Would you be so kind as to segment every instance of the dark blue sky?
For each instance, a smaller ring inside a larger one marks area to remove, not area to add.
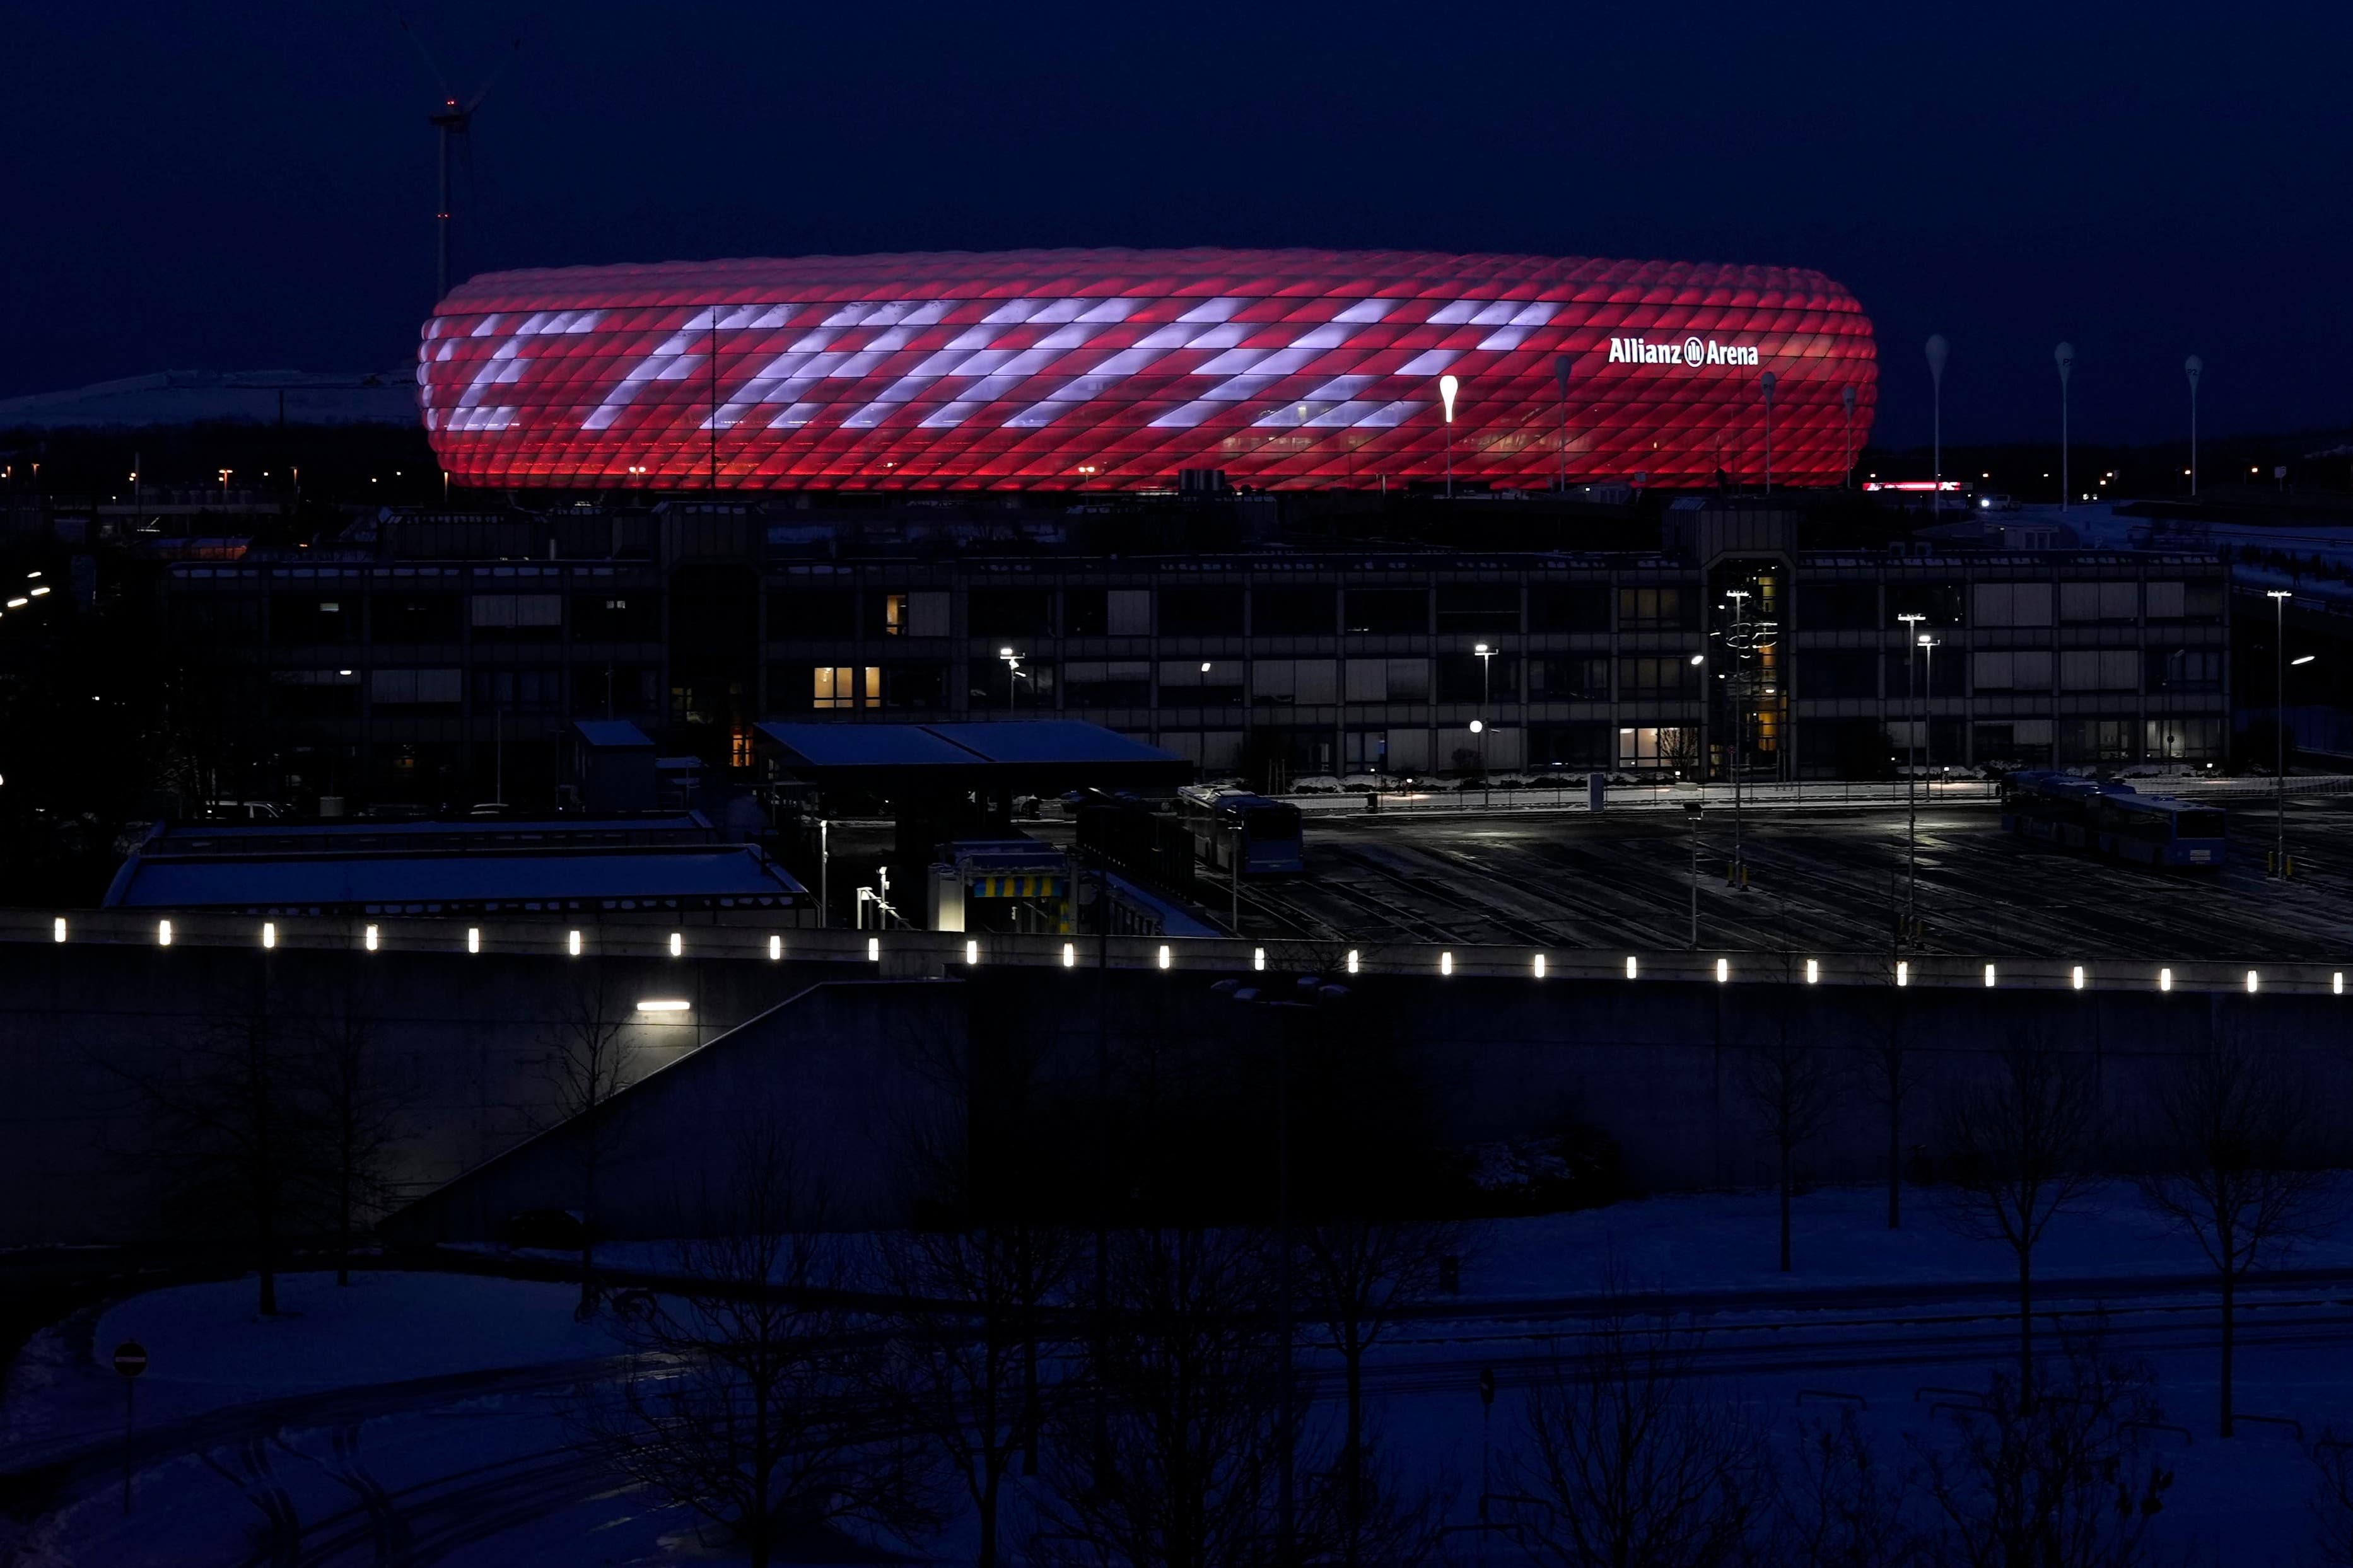
[[[2353,7],[2333,5],[972,5],[462,4],[405,0],[400,8],[466,93],[523,43],[480,112],[459,269],[726,255],[1050,245],[1397,247],[1772,262],[1820,267],[1857,291],[1881,331],[1883,442],[1926,441],[1929,405],[1920,343],[1940,329],[1955,344],[1945,400],[1949,441],[2041,438],[2055,426],[2054,342],[2076,344],[2075,430],[2090,440],[2168,437],[2184,424],[2183,354],[2203,355],[2206,430],[2273,430],[2353,422],[2347,299]],[[0,106],[6,215],[0,238],[0,396],[168,367],[373,369],[404,363],[432,289],[433,81],[381,0],[203,5],[0,4],[8,58]]]

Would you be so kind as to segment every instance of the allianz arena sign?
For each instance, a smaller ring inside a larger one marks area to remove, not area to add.
[[[1721,342],[1715,339],[1693,336],[1680,342],[1651,342],[1641,337],[1611,337],[1607,363],[1615,363],[1701,366],[1755,366],[1760,364],[1759,351],[1756,345]]]
[[[1646,475],[1652,487],[1761,473],[1764,429],[1752,377],[1657,374],[1657,367],[1774,365],[1774,476],[1784,483],[1836,483],[1869,434],[1877,383],[1873,331],[1854,297],[1820,272],[1767,267],[1428,253],[1192,249],[821,257],[549,269],[480,275],[453,289],[422,325],[417,374],[420,419],[442,465],[459,482],[489,488],[781,490],[1142,489],[1167,487],[1184,469],[1221,468],[1237,483],[1271,488],[1379,488],[1453,476],[1517,488]],[[1458,384],[1451,421],[1439,389],[1441,376]]]

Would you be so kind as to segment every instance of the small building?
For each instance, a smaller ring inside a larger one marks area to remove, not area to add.
[[[707,923],[816,924],[815,900],[757,844],[724,842],[704,816],[690,814],[523,821],[501,818],[398,822],[164,823],[155,826],[121,867],[102,902],[106,908],[316,916],[427,915],[545,920],[552,915],[591,921],[657,921],[695,914]]]

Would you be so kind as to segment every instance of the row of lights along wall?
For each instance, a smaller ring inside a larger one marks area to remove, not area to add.
[[[687,1002],[660,1001],[638,1004],[642,1012],[676,1012],[688,1010]],[[567,931],[565,947],[570,957],[583,954],[585,935],[577,928]],[[1155,952],[1155,967],[1163,971],[1173,969],[1173,945],[1162,942]],[[367,952],[380,951],[380,927],[371,923],[364,928],[362,945]],[[174,944],[173,921],[164,918],[157,922],[156,942],[161,947]],[[2085,990],[2089,974],[2084,965],[2073,965],[2069,972],[2070,989]],[[981,943],[969,938],[964,944],[964,963],[976,967],[981,961]],[[1715,960],[1715,980],[1728,984],[1734,973],[1728,957]],[[260,929],[260,945],[268,950],[277,947],[276,923],[264,921]],[[1819,959],[1804,960],[1804,984],[1818,984],[1821,976]],[[1078,963],[1077,943],[1065,942],[1061,948],[1061,966],[1074,969]],[[2157,973],[2157,988],[2165,994],[2174,990],[2174,971],[2162,966]],[[1455,973],[1451,950],[1440,951],[1437,967],[1440,976],[1450,977]],[[771,934],[767,942],[767,959],[779,962],[784,956],[783,936]],[[1547,955],[1536,952],[1531,959],[1531,974],[1539,981],[1547,975]],[[1910,985],[1910,962],[1896,961],[1894,980],[1898,987]],[[59,916],[53,921],[53,940],[61,944],[69,940],[68,920]],[[869,936],[866,945],[866,960],[879,963],[881,955],[880,936]],[[683,932],[669,934],[668,947],[670,957],[684,957]],[[2249,994],[2260,991],[2261,972],[2251,969],[2244,971],[2244,988]],[[1349,949],[1344,960],[1346,973],[1360,973],[1360,950]],[[1630,981],[1640,978],[1640,959],[1630,954],[1625,959],[1624,976]],[[480,927],[467,928],[467,952],[480,952]],[[1254,948],[1250,967],[1261,973],[1268,966],[1265,948]],[[1999,984],[1996,964],[1983,965],[1983,984],[1990,989]],[[2331,994],[2345,994],[2345,971],[2331,972]]]

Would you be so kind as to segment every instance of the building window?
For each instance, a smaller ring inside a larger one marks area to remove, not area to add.
[[[1701,667],[1693,664],[1689,655],[1624,657],[1620,659],[1620,696],[1621,700],[1693,699],[1698,697]]]
[[[1348,590],[1345,599],[1345,630],[1353,633],[1381,635],[1425,634],[1429,631],[1427,591],[1420,589]]]
[[[820,710],[881,707],[881,674],[880,666],[856,667],[817,666],[813,668],[812,707]]]
[[[2011,691],[2047,693],[2052,689],[2053,658],[2049,651],[1981,651],[1971,656],[1974,688],[1978,692]]]
[[[1529,659],[1529,697],[1533,701],[1607,701],[1609,698],[1609,659],[1599,656],[1540,656]]]
[[[1240,636],[1244,624],[1243,592],[1239,586],[1168,587],[1160,591],[1159,626],[1162,636]]]
[[[1145,661],[1067,661],[1062,671],[1067,681],[1066,703],[1071,708],[1145,708],[1151,703],[1152,665]]]
[[[2168,717],[2146,721],[2145,751],[2149,757],[2175,761],[2199,762],[2221,760],[2223,747],[2223,721],[2219,718]]]
[[[2060,657],[2061,687],[2067,691],[2105,690],[2131,691],[2138,689],[2141,658],[2136,650],[2128,649],[2072,649],[2063,651]]]
[[[1610,630],[1610,595],[1607,584],[1585,583],[1537,586],[1530,588],[1528,603],[1529,630],[1539,633],[1605,633]]]
[[[968,631],[974,637],[1030,637],[1052,635],[1050,594],[1043,589],[976,589],[970,592],[967,604]]]
[[[2047,626],[2052,625],[2052,584],[2046,582],[2000,582],[1977,584],[1974,591],[1972,625],[1978,627]]]
[[[1689,771],[1696,767],[1698,757],[1697,731],[1687,727],[1620,727],[1617,750],[1618,766],[1637,769]]]
[[[1881,626],[1878,586],[1871,583],[1802,584],[1798,588],[1796,602],[1798,627],[1807,630],[1872,630]]]
[[[1251,624],[1254,636],[1332,636],[1336,625],[1335,594],[1332,588],[1303,587],[1261,587],[1252,591]]]
[[[2148,687],[2154,692],[2216,692],[2221,690],[2223,655],[2221,649],[2150,649],[2148,656]]]
[[[1698,598],[1696,593],[1676,585],[1621,586],[1618,594],[1619,627],[1627,631],[1692,629],[1698,625]]]
[[[1436,590],[1436,624],[1440,632],[1516,632],[1520,627],[1520,589],[1513,584],[1441,584]]]
[[[770,592],[767,605],[767,636],[772,641],[823,638],[847,640],[856,636],[855,597],[848,588],[787,588]],[[902,602],[905,595],[894,595]]]

